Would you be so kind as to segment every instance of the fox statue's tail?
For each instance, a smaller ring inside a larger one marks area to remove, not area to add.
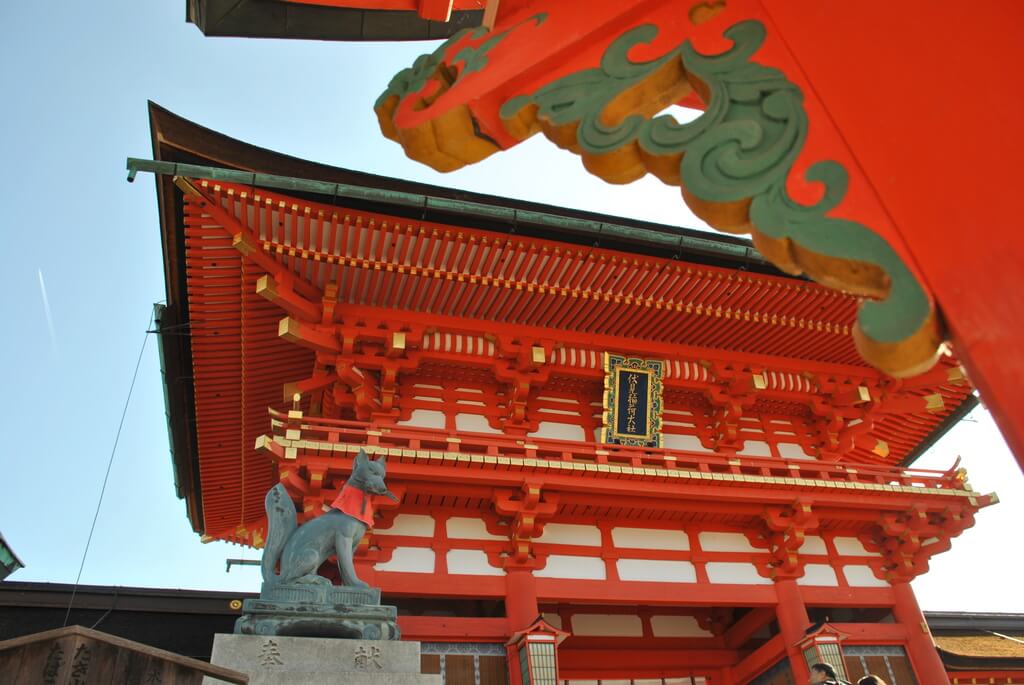
[[[283,549],[288,539],[297,527],[295,506],[283,485],[279,483],[268,492],[265,501],[265,505],[268,522],[268,531],[261,564],[262,574],[264,583],[270,585],[277,583],[280,579],[280,574],[275,572]]]

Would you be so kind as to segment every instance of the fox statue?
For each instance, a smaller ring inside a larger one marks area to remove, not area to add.
[[[372,495],[382,495],[398,501],[385,484],[386,465],[384,457],[372,462],[362,448],[356,457],[351,475],[334,501],[330,510],[298,527],[295,506],[282,484],[275,485],[267,494],[265,503],[268,520],[268,532],[261,565],[265,591],[281,583],[309,583],[330,584],[329,580],[317,574],[318,569],[330,556],[335,555],[343,586],[365,588],[369,586],[357,577],[353,563],[353,555],[367,529],[373,525]]]

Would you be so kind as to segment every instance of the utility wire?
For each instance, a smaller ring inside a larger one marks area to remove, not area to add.
[[[104,496],[117,447],[143,355],[148,339],[155,312],[151,312],[149,320],[146,326],[143,342],[138,357],[127,396],[125,402],[106,470],[91,526],[74,586],[64,619],[63,626],[67,626],[73,604],[78,588]]]
[[[105,620],[112,612],[116,606],[118,600],[120,587],[115,587],[113,600],[110,607],[89,629],[95,630],[99,624]]]
[[[983,631],[992,635],[1008,640],[1024,645],[1024,640],[997,632],[989,630]]]

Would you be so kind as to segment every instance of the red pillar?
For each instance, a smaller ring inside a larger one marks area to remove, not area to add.
[[[535,580],[529,568],[506,568],[506,596],[505,600],[506,614],[509,620],[509,629],[511,633],[528,628],[536,620],[539,615]]]
[[[729,669],[717,669],[706,674],[706,682],[710,685],[734,685],[735,681],[729,672]]]
[[[897,582],[892,584],[895,600],[893,611],[896,621],[905,626],[907,633],[907,644],[909,655],[919,682],[931,685],[949,685],[948,675],[935,647],[924,617],[908,582]]]
[[[790,664],[792,675],[796,683],[804,683],[808,681],[810,676],[808,667],[802,654],[796,645],[804,636],[810,622],[800,589],[795,580],[791,579],[776,579],[775,585],[778,601],[776,613],[782,637]]]
[[[506,567],[506,587],[505,606],[509,624],[508,628],[511,634],[523,630],[531,626],[540,614],[536,594],[536,584],[531,569],[518,567]],[[524,680],[520,670],[520,663],[518,650],[512,646],[508,646],[508,662],[511,685],[522,685]],[[522,645],[523,649],[527,649],[526,645]]]

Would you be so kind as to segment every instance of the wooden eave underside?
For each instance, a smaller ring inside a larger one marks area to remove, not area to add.
[[[308,3],[277,0],[187,0],[187,20],[195,25],[207,36],[218,36],[351,41],[389,41],[434,40],[446,38],[462,29],[479,26],[483,18],[483,9],[468,8],[465,3],[457,3],[448,22],[426,20],[417,14],[414,2],[408,2],[409,9],[398,7],[405,3],[364,0],[347,3]]]
[[[354,203],[342,208],[301,197],[288,197],[281,218],[293,223],[296,232],[278,234],[268,221],[261,250],[319,289],[328,279],[341,278],[345,305],[388,317],[399,311],[473,329],[501,321],[563,337],[565,331],[615,347],[615,340],[644,339],[658,343],[722,350],[769,359],[802,359],[819,369],[834,367],[876,377],[858,358],[848,335],[857,301],[802,280],[693,263],[632,254],[430,222],[418,222]],[[309,376],[314,354],[277,337],[282,310],[256,294],[256,280],[264,272],[242,258],[223,229],[212,228],[198,240],[185,241],[181,194],[168,177],[157,177],[170,308],[178,325],[191,331],[191,359],[168,360],[169,370],[188,380],[173,390],[187,400],[171,406],[194,404],[195,417],[171,417],[185,427],[176,439],[175,464],[196,530],[223,530],[262,513],[264,492],[275,482],[274,466],[251,448],[268,429],[267,407],[282,409],[282,384]],[[466,198],[467,194],[313,164],[245,145],[151,106],[155,159],[189,162]],[[945,410],[934,414],[884,418],[876,426],[876,435],[889,442],[891,463],[897,463],[962,402],[970,388],[944,385]],[[326,246],[327,231],[320,232],[322,249],[303,255],[299,232],[307,206],[315,219],[320,211],[349,216],[348,246]],[[257,221],[256,208],[244,213],[238,204],[236,218]],[[260,190],[258,194],[279,206],[284,196]],[[498,201],[477,195],[472,200]]]
[[[498,236],[486,231],[404,220],[395,216],[360,212],[283,195],[227,184],[201,184],[214,192],[239,223],[258,239],[261,250],[321,292],[328,282],[336,282],[344,309],[367,308],[464,321],[467,328],[487,328],[488,322],[545,329],[550,337],[566,331],[616,339],[625,348],[631,339],[738,352],[742,354],[805,359],[846,366],[865,366],[865,376],[878,376],[861,361],[849,336],[858,300],[816,284],[628,254],[597,248],[579,248],[545,240]],[[230,234],[210,221],[201,239],[188,244],[189,261],[205,271],[193,271],[193,302],[203,301],[206,280],[217,289],[229,280],[226,267],[233,249]]]

